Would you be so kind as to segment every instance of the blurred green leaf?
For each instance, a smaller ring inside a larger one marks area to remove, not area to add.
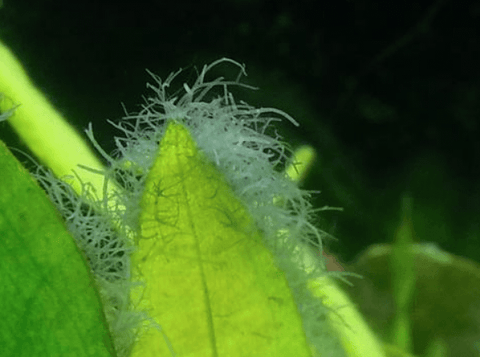
[[[0,272],[2,279],[0,286],[0,299],[2,307],[0,314],[0,337],[1,355],[5,357],[14,356],[42,357],[71,356],[79,357],[88,356],[102,357],[115,355],[94,280],[84,259],[49,200],[33,179],[0,141]]]
[[[477,262],[445,252],[432,243],[415,243],[410,248],[413,255],[416,276],[414,296],[409,313],[412,329],[411,333],[413,346],[413,353],[417,355],[425,355],[425,353],[441,353],[445,356],[456,357],[479,357],[476,345],[480,338],[480,266]],[[358,281],[352,286],[347,288],[350,295],[374,330],[386,340],[390,337],[386,334],[395,317],[395,303],[391,267],[388,263],[393,253],[392,245],[378,244],[372,246],[359,256],[355,263],[349,267],[349,270],[362,275],[364,279]]]
[[[392,254],[389,262],[392,272],[392,286],[396,310],[394,319],[391,329],[391,341],[403,350],[408,352],[412,350],[411,331],[409,314],[412,305],[415,287],[415,258],[411,248],[414,241],[413,235],[412,210],[412,198],[406,194],[402,200],[402,215],[399,226],[396,231]]]

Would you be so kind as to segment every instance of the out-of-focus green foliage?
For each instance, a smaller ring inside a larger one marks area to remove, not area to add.
[[[410,247],[414,258],[416,281],[413,302],[409,316],[412,328],[413,353],[423,355],[429,351],[437,357],[438,350],[444,351],[444,356],[478,357],[479,352],[476,345],[480,339],[480,296],[478,292],[480,285],[480,265],[470,260],[447,253],[433,244],[415,244]],[[350,266],[350,270],[363,275],[365,277],[348,288],[349,295],[357,304],[372,328],[387,341],[390,337],[388,333],[395,318],[395,307],[393,290],[392,271],[389,264],[393,250],[390,244],[378,244],[369,248]]]

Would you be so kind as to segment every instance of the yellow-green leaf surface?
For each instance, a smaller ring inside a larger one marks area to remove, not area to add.
[[[45,194],[8,150],[4,144],[0,142],[0,286],[0,356],[5,357],[58,357],[114,356],[113,348],[108,330],[105,324],[102,308],[90,273],[81,254]]]
[[[271,252],[264,247],[261,235],[255,227],[253,221],[216,168],[208,162],[197,148],[186,128],[171,120],[161,141],[158,156],[149,174],[144,195],[142,199],[141,232],[137,250],[133,256],[134,276],[145,285],[132,296],[137,308],[147,310],[157,323],[161,325],[177,356],[216,356],[225,357],[248,356],[311,356],[297,309],[283,273],[277,269]],[[159,330],[150,329],[137,342],[132,355],[136,357],[167,356],[171,353]]]

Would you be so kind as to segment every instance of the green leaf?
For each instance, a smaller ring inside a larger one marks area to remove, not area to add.
[[[145,283],[133,299],[138,308],[148,310],[151,317],[161,325],[177,356],[213,357],[268,356],[312,356],[312,351],[308,345],[299,314],[284,274],[277,268],[272,253],[264,246],[261,234],[255,226],[253,220],[214,165],[209,162],[197,148],[187,129],[181,124],[171,121],[160,144],[159,153],[148,177],[142,201],[141,226],[141,237],[137,243],[138,247],[131,259],[136,278]],[[134,347],[132,357],[167,356],[171,354],[169,343],[165,342],[158,331],[151,329],[146,332]]]
[[[399,347],[403,350],[409,352],[412,350],[411,324],[409,315],[412,307],[415,291],[416,274],[415,273],[415,257],[411,251],[411,247],[414,242],[414,233],[412,219],[413,201],[410,196],[406,195],[402,199],[402,217],[398,229],[397,229],[390,262],[392,273],[392,286],[395,302],[396,311],[391,330],[391,342]]]
[[[447,356],[479,356],[477,344],[480,339],[480,325],[477,312],[480,305],[480,265],[476,262],[444,251],[432,243],[414,243],[410,248],[415,264],[416,281],[413,307],[410,312],[412,345],[416,348],[411,352],[425,357],[430,353],[437,355],[441,353]],[[394,296],[391,267],[389,263],[396,247],[388,244],[377,244],[368,248],[351,267],[354,272],[362,274],[364,278],[349,289],[349,293],[370,324],[381,337],[388,338],[387,332],[394,313]]]
[[[0,317],[0,337],[1,355],[5,357],[19,357],[92,356],[99,357],[115,355],[99,298],[94,281],[83,257],[55,211],[54,207],[33,179],[0,141],[0,272],[1,276],[0,293],[1,308]]]

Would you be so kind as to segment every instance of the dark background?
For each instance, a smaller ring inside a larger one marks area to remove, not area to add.
[[[480,45],[478,39],[480,19],[480,1],[387,2],[383,1],[255,1],[251,0],[110,2],[89,0],[79,2],[35,0],[4,0],[0,13],[0,37],[17,55],[37,85],[60,111],[81,131],[92,121],[100,143],[109,151],[113,150],[112,129],[104,119],[120,119],[124,114],[121,103],[130,111],[136,111],[148,92],[144,84],[151,80],[145,68],[165,78],[171,72],[185,67],[186,78],[195,79],[195,70],[220,57],[229,57],[246,64],[249,84],[260,87],[260,91],[240,93],[236,96],[254,105],[277,107],[289,113],[301,123],[299,129],[287,124],[278,129],[291,145],[309,143],[318,149],[318,161],[304,188],[322,191],[315,198],[315,206],[343,206],[344,212],[322,212],[319,218],[321,227],[339,239],[326,244],[347,262],[371,243],[391,241],[399,219],[401,195],[407,193],[413,197],[416,240],[436,242],[444,249],[480,261],[479,189]],[[8,145],[25,149],[3,122],[0,129]]]

